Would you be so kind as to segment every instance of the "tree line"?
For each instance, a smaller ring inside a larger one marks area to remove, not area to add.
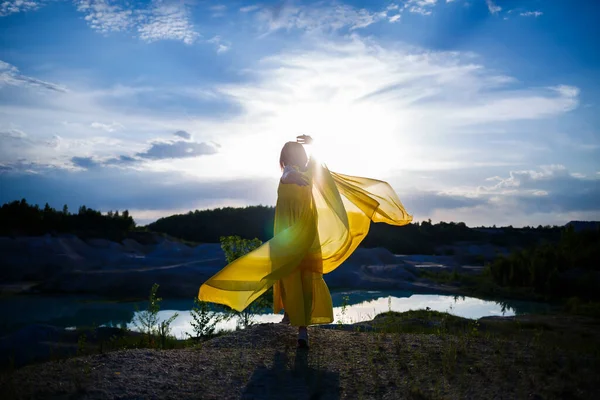
[[[77,213],[71,213],[65,204],[61,211],[50,207],[47,202],[43,208],[36,204],[28,204],[25,198],[21,200],[3,204],[0,208],[0,235],[40,235],[48,233],[72,233],[84,236],[94,235],[106,238],[117,238],[135,229],[136,225],[134,220],[127,210],[121,211],[110,211],[105,214],[84,205],[80,206]]]
[[[127,236],[128,232],[141,229],[169,235],[176,238],[198,243],[218,243],[222,237],[235,236],[248,239],[256,238],[263,242],[269,240],[273,235],[275,208],[267,206],[251,206],[239,208],[227,207],[208,210],[198,210],[162,218],[142,228],[137,228],[133,219],[127,210],[104,213],[82,205],[76,213],[71,213],[66,205],[59,211],[46,204],[43,208],[23,200],[3,204],[0,208],[0,235],[39,235],[47,233],[72,233],[87,237],[91,236],[119,240]],[[396,254],[436,254],[440,246],[463,242],[489,243],[510,248],[521,248],[534,245],[542,241],[555,242],[560,238],[561,228],[548,226],[517,228],[511,226],[499,228],[493,227],[470,228],[463,222],[440,222],[435,224],[429,220],[412,223],[401,227],[373,223],[367,236],[362,243],[362,247],[383,247]]]
[[[577,296],[588,299],[600,299],[600,233],[600,229],[593,229],[577,232],[571,225],[561,231],[560,237],[557,242],[547,242],[516,251],[507,256],[499,256],[489,265],[488,269],[493,280],[501,286],[515,288],[528,288],[539,294],[549,298],[556,298],[572,296]]]
[[[434,224],[428,219],[427,221],[413,223],[400,227],[377,223],[371,224],[370,231],[360,246],[367,247],[383,247],[397,254],[434,254],[439,246],[461,242],[481,242],[510,247],[518,247],[532,245],[542,240],[554,241],[559,239],[561,228],[555,226],[515,228],[511,226],[501,228],[491,227],[469,228],[464,222],[441,222]],[[162,218],[146,226],[147,230],[163,233],[186,240],[202,243],[216,243],[224,236],[238,236],[249,239],[256,238],[262,241],[268,241],[273,235],[275,208],[266,206],[251,206],[240,208],[227,207],[208,210],[198,210]]]

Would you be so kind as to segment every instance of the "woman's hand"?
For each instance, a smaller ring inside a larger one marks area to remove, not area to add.
[[[297,141],[298,143],[310,145],[313,141],[312,137],[308,135],[299,135],[301,136],[297,136]]]

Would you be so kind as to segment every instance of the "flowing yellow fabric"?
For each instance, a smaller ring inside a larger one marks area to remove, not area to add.
[[[242,311],[269,288],[274,285],[274,310],[277,314],[284,307],[294,327],[333,322],[333,308],[330,294],[322,275],[334,270],[353,253],[368,232],[371,221],[401,226],[412,222],[412,217],[406,211],[393,189],[385,182],[368,178],[348,176],[331,172],[324,166],[311,162],[311,167],[305,175],[311,184],[304,186],[280,183],[275,215],[274,237],[260,247],[230,263],[201,286],[198,296],[200,300],[227,305],[235,310]]]

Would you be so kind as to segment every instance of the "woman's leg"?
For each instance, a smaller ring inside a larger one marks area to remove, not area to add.
[[[303,348],[308,348],[308,336],[307,327],[305,326],[300,326],[298,329],[298,347]]]
[[[306,314],[304,306],[304,296],[302,284],[301,274],[299,270],[297,270],[281,280],[282,284],[281,294],[282,294],[283,307],[289,319],[292,326],[306,326],[309,322],[306,318]]]

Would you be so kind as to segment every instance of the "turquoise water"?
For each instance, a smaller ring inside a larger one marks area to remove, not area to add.
[[[458,316],[474,319],[486,316],[511,316],[517,314],[546,312],[550,307],[544,304],[524,302],[500,302],[488,301],[470,297],[463,297],[393,291],[350,291],[332,293],[335,322],[353,323],[372,319],[376,315],[389,310],[401,312],[411,310],[428,308],[439,311],[445,311]],[[39,323],[68,328],[96,326],[118,326],[124,324],[134,330],[133,320],[137,309],[145,309],[146,302],[108,302],[98,298],[87,296],[18,296],[0,299],[0,314],[3,318],[0,322],[0,336],[30,324]],[[176,312],[180,315],[173,322],[173,334],[180,338],[184,337],[186,333],[192,333],[190,310],[193,304],[192,300],[172,300],[166,299],[161,303],[160,320],[167,319]],[[269,313],[254,316],[255,322],[279,322],[283,316]],[[235,329],[236,321],[230,320],[219,325],[219,329],[229,330]]]

